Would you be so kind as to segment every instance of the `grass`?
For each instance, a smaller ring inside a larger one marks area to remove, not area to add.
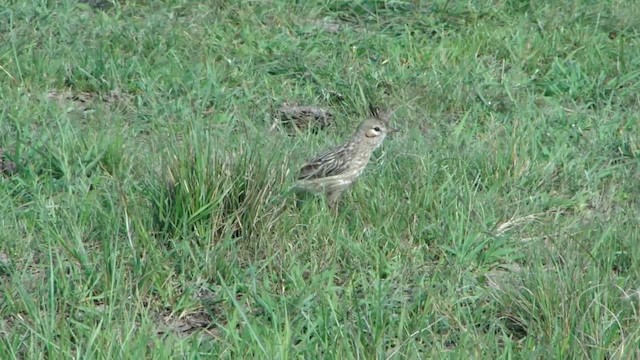
[[[116,2],[32,1],[10,2],[0,10],[0,146],[18,170],[0,176],[0,358],[339,358],[555,358],[626,359],[640,357],[640,167],[640,5],[632,1],[362,1],[267,2],[165,0]],[[371,104],[396,110],[391,122],[404,130],[384,144],[357,185],[342,199],[340,215],[334,216],[320,198],[311,197],[298,204],[287,192],[303,159],[349,135]],[[320,133],[271,131],[274,109],[284,102],[317,105],[333,110],[334,124]]]

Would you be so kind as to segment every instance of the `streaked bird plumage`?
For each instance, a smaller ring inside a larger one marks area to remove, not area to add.
[[[370,160],[372,154],[382,143],[388,133],[398,131],[388,125],[388,116],[380,116],[376,111],[375,116],[363,121],[349,140],[342,144],[326,151],[306,162],[302,167],[299,173],[295,188],[300,191],[305,191],[326,194],[329,206],[335,210],[337,202],[342,193],[352,185],[362,173]]]

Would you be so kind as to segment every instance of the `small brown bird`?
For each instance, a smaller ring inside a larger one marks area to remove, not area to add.
[[[352,185],[362,173],[368,163],[373,152],[381,145],[387,134],[399,131],[389,126],[388,121],[388,115],[383,115],[374,110],[374,116],[363,121],[349,140],[343,144],[330,149],[305,163],[299,173],[295,188],[300,191],[326,194],[329,207],[336,211],[338,200],[344,191]]]

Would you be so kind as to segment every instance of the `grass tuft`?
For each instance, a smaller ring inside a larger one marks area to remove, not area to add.
[[[261,240],[270,237],[277,219],[282,213],[285,203],[284,192],[287,170],[278,159],[266,158],[254,147],[241,143],[232,153],[212,140],[211,134],[193,131],[182,143],[169,150],[159,174],[153,178],[157,181],[151,184],[150,200],[154,207],[156,220],[156,226],[160,236],[190,238],[210,244],[214,244],[226,238],[236,239],[251,244],[258,245]],[[224,138],[220,137],[217,141],[224,142]]]

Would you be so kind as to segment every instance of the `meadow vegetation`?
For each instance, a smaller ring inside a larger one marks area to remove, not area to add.
[[[411,359],[422,358],[627,359],[640,358],[640,2],[629,0],[561,0],[305,1],[52,1],[4,1],[0,11],[0,358],[321,358]],[[390,121],[403,131],[386,141],[354,188],[343,197],[336,217],[319,196],[296,200],[288,191],[303,160],[349,136],[372,104],[396,111]],[[287,129],[274,114],[284,102],[317,106],[332,112],[330,125],[319,131]]]

